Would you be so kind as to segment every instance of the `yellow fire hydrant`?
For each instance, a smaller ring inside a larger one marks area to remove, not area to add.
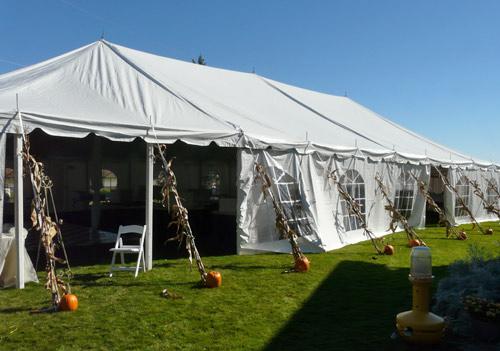
[[[412,249],[411,256],[411,265],[409,279],[413,286],[413,293],[412,310],[399,313],[396,317],[396,325],[398,333],[404,340],[414,343],[434,344],[439,342],[442,337],[445,324],[444,319],[430,312],[429,313],[430,295],[430,291],[433,277],[432,274],[432,263],[430,249],[424,246],[419,246]]]

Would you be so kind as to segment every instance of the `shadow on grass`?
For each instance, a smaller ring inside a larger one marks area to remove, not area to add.
[[[198,280],[182,281],[163,279],[146,280],[138,278],[134,278],[132,274],[127,275],[128,272],[115,272],[113,277],[111,279],[108,273],[95,273],[75,274],[71,281],[71,285],[79,288],[108,287],[154,287],[155,289],[163,287],[190,286],[194,289],[203,288]]]
[[[131,273],[130,276],[125,276],[126,273],[118,274],[114,273],[114,277],[110,278],[108,273],[87,273],[85,274],[75,274],[71,280],[71,285],[74,286],[86,287],[107,286],[123,286],[127,287],[138,286],[157,286],[162,283],[156,280],[154,281],[147,281],[134,279],[134,277]]]
[[[37,307],[28,307],[25,306],[21,307],[14,307],[4,308],[0,309],[0,314],[9,314],[23,312],[32,312],[32,311],[37,309]]]
[[[165,261],[160,263],[156,262],[154,264],[154,268],[169,268],[176,267],[176,264],[170,263]]]
[[[258,270],[267,269],[265,270],[272,269],[283,270],[288,269],[292,266],[294,266],[292,264],[286,265],[288,264],[272,265],[258,265],[232,264],[228,264],[226,265],[211,265],[210,268],[212,270],[216,269],[231,270],[237,271]]]
[[[409,350],[413,349],[398,340],[391,340],[390,336],[395,329],[395,318],[396,314],[411,308],[411,287],[408,281],[408,268],[388,269],[385,265],[355,261],[343,261],[335,268],[304,304],[264,349],[268,351],[281,350]],[[446,267],[434,267],[434,274],[441,277],[446,271]],[[457,350],[455,345],[452,349],[443,344],[440,348],[429,348],[435,350]],[[387,340],[380,344],[380,335]],[[425,350],[419,346],[418,350]]]

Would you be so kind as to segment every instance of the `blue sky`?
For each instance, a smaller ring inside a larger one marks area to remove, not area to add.
[[[463,152],[487,160],[500,161],[500,5],[500,1],[375,1],[371,0],[319,1],[228,1],[175,1],[49,0],[39,1],[0,0],[0,74],[52,57],[99,39],[103,31],[106,39],[122,45],[188,61],[202,52],[209,65],[248,72],[254,69],[258,74],[288,83],[332,94],[348,96],[384,116],[427,137]]]

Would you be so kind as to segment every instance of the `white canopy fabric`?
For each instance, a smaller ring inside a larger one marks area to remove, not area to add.
[[[204,145],[214,142],[221,146],[232,146],[262,149],[269,147],[280,150],[294,149],[298,151],[349,154],[376,160],[386,160],[426,164],[433,163],[448,166],[475,166],[497,169],[498,165],[474,159],[431,141],[385,119],[348,98],[324,94],[287,85],[254,74],[237,72],[184,62],[138,51],[101,40],[44,62],[0,76],[0,127],[9,132],[17,132],[16,112],[21,110],[27,130],[39,128],[52,135],[82,138],[91,132],[115,140],[129,141],[139,137],[151,143],[157,139],[165,144],[180,140],[191,144]]]

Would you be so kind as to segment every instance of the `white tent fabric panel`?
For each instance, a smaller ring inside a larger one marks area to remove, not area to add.
[[[452,169],[448,169],[448,173],[447,177],[451,185],[459,191],[462,198],[478,222],[498,220],[498,217],[494,214],[489,212],[485,209],[485,205],[481,198],[474,193],[474,188],[468,183],[467,178],[474,182],[477,182],[486,199],[489,193],[493,203],[498,209],[499,199],[495,192],[492,193],[488,191],[488,180],[495,183],[497,190],[500,183],[500,173],[495,171],[467,170],[456,168]],[[467,212],[462,209],[455,193],[450,189],[445,189],[445,208],[448,220],[454,224],[459,224],[470,223],[471,219]]]
[[[287,182],[301,190],[293,200],[299,201],[300,206],[291,217],[293,229],[298,219],[306,218],[300,222],[301,241],[303,249],[310,252],[318,252],[327,251],[367,239],[359,226],[351,226],[353,219],[343,206],[336,187],[328,175],[335,169],[338,177],[356,172],[362,179],[363,189],[359,189],[359,197],[363,199],[368,227],[378,236],[388,234],[390,218],[385,208],[386,203],[374,179],[376,174],[380,175],[389,192],[392,202],[398,196],[404,193],[406,207],[409,211],[409,225],[422,228],[425,224],[425,200],[418,190],[416,182],[412,182],[402,191],[398,184],[402,175],[410,172],[420,180],[428,183],[430,176],[429,166],[405,165],[382,162],[373,162],[353,157],[344,158],[322,155],[318,153],[304,155],[293,152],[239,150],[239,158],[238,225],[238,244],[240,252],[268,251],[289,252],[289,243],[285,240],[279,240],[279,234],[275,226],[275,215],[271,201],[264,198],[260,181],[255,179],[255,161],[263,165],[273,180],[275,193],[280,193],[279,189],[284,187],[281,175],[286,174]],[[285,208],[287,203],[282,203]]]
[[[4,192],[5,174],[6,140],[6,133],[0,130],[0,229],[3,228],[3,220],[4,200],[4,196],[5,196]]]

